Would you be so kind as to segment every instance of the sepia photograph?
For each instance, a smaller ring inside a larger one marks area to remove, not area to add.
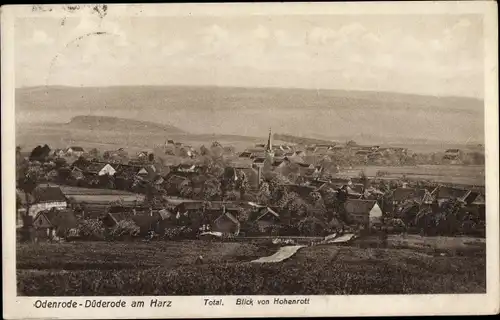
[[[15,210],[2,213],[11,219],[12,250],[16,297],[210,296],[201,305],[214,307],[225,305],[222,296],[234,296],[235,307],[258,304],[250,296],[274,296],[266,302],[275,305],[308,305],[312,296],[412,295],[419,294],[487,294],[487,239],[498,239],[498,227],[487,233],[487,216],[498,215],[498,185],[490,189],[487,179],[498,179],[498,167],[491,171],[486,162],[491,153],[498,159],[498,151],[487,150],[487,93],[486,43],[485,14],[478,12],[375,11],[370,14],[319,9],[313,14],[277,9],[247,15],[243,9],[211,14],[210,10],[224,5],[201,6],[204,10],[183,10],[181,4],[169,13],[167,4],[143,14],[142,5],[82,5],[22,6],[27,14],[11,17],[12,61],[12,140],[15,168],[9,167],[15,186]],[[151,307],[167,307],[167,301],[157,300]],[[87,307],[103,306],[91,299]],[[2,122],[6,121],[2,101]]]

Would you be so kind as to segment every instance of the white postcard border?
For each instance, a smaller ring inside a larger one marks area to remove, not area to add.
[[[135,318],[237,317],[322,316],[441,315],[490,314],[499,313],[499,264],[498,157],[498,44],[496,2],[490,1],[458,2],[407,2],[348,3],[240,4],[236,5],[218,4],[154,5],[155,4],[130,6],[118,5],[109,5],[108,15],[152,16],[165,15],[205,15],[209,10],[212,15],[263,14],[401,14],[475,13],[484,15],[485,55],[485,122],[487,227],[487,294],[413,295],[306,296],[299,297],[311,299],[309,305],[274,305],[247,307],[235,305],[236,299],[244,296],[212,296],[125,297],[16,297],[15,242],[15,215],[2,214],[3,238],[3,302],[4,318],[15,319],[53,318],[58,319]],[[16,17],[43,15],[47,17],[81,13],[62,10],[60,5],[44,7],[54,9],[49,12],[33,12],[31,6],[2,6],[1,26],[2,38],[2,212],[15,212],[15,173],[11,168],[15,168],[14,63],[14,23]],[[151,299],[171,300],[171,308],[109,308],[43,309],[34,307],[35,300],[64,301],[72,300],[84,304],[86,299],[115,301],[120,299],[128,304],[135,300],[145,301],[147,305]],[[223,299],[224,307],[204,306],[205,299]],[[247,296],[253,300],[283,298],[288,296]]]

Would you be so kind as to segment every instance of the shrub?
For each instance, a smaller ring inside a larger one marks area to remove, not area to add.
[[[104,239],[105,231],[104,225],[101,220],[95,219],[88,219],[84,220],[80,220],[77,229],[78,235],[82,238],[90,240],[100,240]]]
[[[193,228],[185,226],[177,226],[179,227],[175,227],[167,228],[166,227],[165,232],[163,235],[163,239],[168,240],[192,239],[196,238],[196,232]]]
[[[115,225],[110,229],[108,235],[109,239],[113,240],[131,237],[138,236],[140,232],[140,228],[135,223],[135,222],[128,220],[121,220]]]

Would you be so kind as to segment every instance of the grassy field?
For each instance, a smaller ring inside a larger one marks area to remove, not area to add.
[[[134,203],[134,201],[141,202],[144,200],[144,195],[121,190],[108,189],[96,188],[87,188],[63,185],[51,184],[51,185],[60,187],[62,191],[66,197],[74,199],[78,203],[84,202],[88,204],[104,204],[115,201],[119,200],[125,203]]]
[[[99,188],[89,188],[79,187],[64,185],[56,185],[60,187],[63,193],[68,196],[79,195],[114,195],[129,196],[133,196],[137,194],[130,192],[122,190],[109,189]]]
[[[82,195],[74,194],[67,197],[73,198],[78,203],[82,202],[89,203],[107,203],[119,200],[123,202],[129,202],[134,203],[132,202],[136,201],[140,204],[144,199],[144,195]]]
[[[342,172],[340,174],[352,177],[358,177],[361,171],[364,171],[367,176],[376,176],[378,172],[383,172],[386,174],[381,178],[401,178],[404,176],[409,179],[423,180],[427,180],[444,183],[448,183],[468,185],[472,185],[485,186],[485,166],[477,166],[471,165],[467,166],[459,165],[420,165],[418,166],[403,166],[399,167],[393,166],[360,166],[349,169]]]
[[[456,254],[452,251],[445,255],[433,255],[413,249],[341,247],[326,245],[303,248],[293,257],[283,262],[264,264],[249,262],[259,257],[271,255],[278,249],[267,245],[258,245],[250,243],[214,243],[199,241],[181,241],[183,242],[121,243],[89,242],[57,244],[17,245],[17,282],[20,295],[56,296],[103,295],[219,295],[236,294],[342,294],[477,293],[485,292],[485,250],[479,247],[465,255]],[[199,265],[194,262],[199,255],[203,255],[204,263]]]

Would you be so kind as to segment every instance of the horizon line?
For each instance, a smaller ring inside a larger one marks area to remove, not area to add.
[[[268,89],[289,90],[320,91],[329,91],[352,92],[377,93],[382,93],[412,96],[442,98],[458,98],[478,100],[484,102],[484,97],[470,96],[448,95],[443,94],[443,95],[430,94],[407,92],[397,91],[375,90],[349,89],[319,88],[290,87],[270,86],[248,86],[226,85],[204,84],[153,84],[137,85],[139,84],[124,85],[86,86],[60,85],[56,84],[50,85],[45,85],[41,84],[41,85],[15,87],[15,90],[22,89],[47,88],[61,87],[62,88],[77,88],[79,89],[86,88],[90,89],[95,88],[115,88],[138,87],[193,87],[216,88],[225,88],[248,89]]]

